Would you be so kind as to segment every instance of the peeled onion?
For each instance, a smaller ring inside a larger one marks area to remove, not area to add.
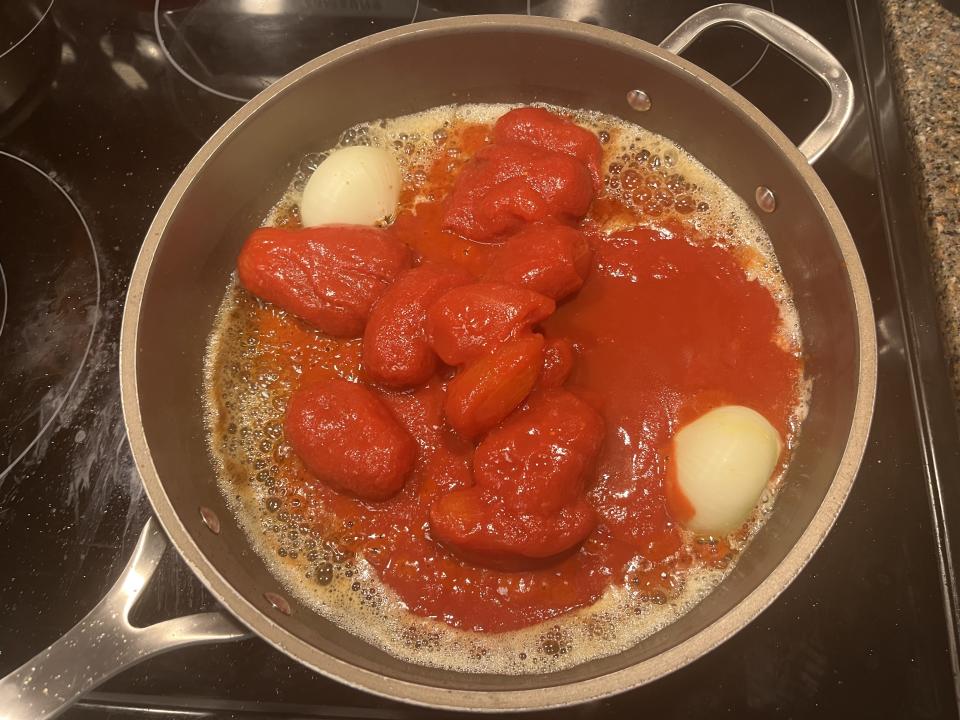
[[[402,182],[400,168],[394,156],[386,150],[367,146],[352,146],[333,151],[317,168],[306,183],[301,202],[301,220],[305,227],[329,224],[372,225],[395,213]]]
[[[673,438],[673,455],[676,472],[670,481],[677,486],[667,490],[672,513],[687,528],[697,533],[722,536],[736,530],[748,519],[777,465],[781,449],[781,441],[778,432],[763,415],[747,407],[730,405],[713,409],[679,430]]]

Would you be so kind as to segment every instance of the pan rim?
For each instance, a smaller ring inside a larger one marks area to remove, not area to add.
[[[131,452],[153,509],[173,544],[193,572],[235,618],[296,661],[339,682],[393,700],[447,710],[494,712],[559,708],[608,697],[656,680],[706,654],[748,625],[790,585],[825,539],[852,488],[867,442],[876,394],[877,362],[875,323],[866,278],[855,244],[831,195],[801,153],[769,119],[732,88],[697,66],[654,45],[612,30],[553,18],[497,15],[481,15],[427,21],[388,30],[353,42],[325,54],[287,74],[239,109],[205,142],[171,187],[149,228],[134,268],[124,307],[120,346],[121,399]],[[705,91],[717,93],[763,132],[794,166],[819,204],[843,258],[858,319],[858,389],[848,438],[837,470],[821,504],[800,537],[776,567],[745,598],[710,625],[670,649],[627,668],[574,683],[526,690],[470,690],[441,688],[380,675],[329,655],[288,631],[243,597],[223,576],[199,548],[180,519],[155,468],[140,413],[136,364],[138,325],[145,285],[167,223],[198,173],[241,126],[267,104],[280,101],[288,89],[312,73],[380,44],[410,41],[424,36],[466,29],[489,32],[517,29],[563,35],[632,53],[646,53],[706,85]]]

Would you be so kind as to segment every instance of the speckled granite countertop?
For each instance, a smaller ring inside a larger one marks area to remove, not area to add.
[[[941,330],[956,398],[960,401],[960,18],[948,11],[936,0],[883,0],[883,7],[901,111],[914,164],[914,173],[920,195],[932,260],[932,268],[939,309]]]

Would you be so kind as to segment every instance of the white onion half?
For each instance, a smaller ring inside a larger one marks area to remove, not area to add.
[[[402,182],[401,170],[394,156],[386,150],[367,146],[352,146],[333,151],[316,169],[306,184],[301,201],[301,220],[305,227],[332,224],[372,225],[395,213]]]
[[[730,405],[713,409],[679,430],[673,438],[673,455],[676,466],[675,479],[679,489],[694,511],[692,516],[684,520],[684,526],[698,533],[723,536],[737,529],[747,520],[776,468],[781,450],[781,440],[778,432],[763,415],[747,407]]]

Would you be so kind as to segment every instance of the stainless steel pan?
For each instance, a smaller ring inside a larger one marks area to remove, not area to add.
[[[478,710],[536,709],[579,703],[645,684],[698,658],[747,624],[783,591],[822,542],[850,490],[867,438],[876,382],[874,322],[863,271],[850,235],[827,191],[809,165],[838,137],[852,111],[852,84],[841,66],[819,43],[798,28],[766,12],[740,5],[719,5],[694,15],[657,47],[608,30],[551,19],[486,15],[422,23],[385,32],[340,48],[292,72],[244,106],[202,148],[173,186],[150,228],[131,279],[122,328],[121,361],[123,404],[132,452],[159,522],[148,522],[131,562],[106,599],[60,641],[0,682],[0,713],[8,720],[48,717],[106,678],[148,656],[188,644],[236,639],[251,631],[300,662],[337,680],[390,698],[437,707]],[[442,104],[465,102],[540,101],[594,109],[636,121],[682,145],[755,206],[771,237],[797,305],[813,387],[809,414],[775,509],[730,576],[682,619],[624,653],[551,674],[519,676],[457,674],[403,663],[332,625],[283,592],[227,509],[214,480],[201,415],[201,372],[205,341],[243,239],[279,195],[303,154],[335,144],[341,130],[363,120],[400,115]],[[797,149],[769,120],[725,84],[675,55],[710,25],[736,23],[775,43],[823,79],[833,94],[828,116]],[[172,620],[149,628],[132,628],[127,618],[166,544],[160,528],[227,611]]]

